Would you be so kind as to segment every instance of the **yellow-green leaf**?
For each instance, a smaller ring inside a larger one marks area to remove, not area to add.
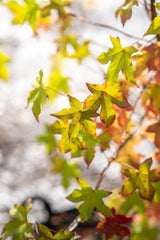
[[[111,62],[109,67],[107,71],[107,82],[113,83],[118,81],[118,75],[121,70],[127,80],[134,84],[136,84],[135,77],[134,79],[135,72],[135,68],[132,63],[131,58],[133,54],[137,52],[137,50],[136,48],[131,46],[123,48],[121,45],[120,40],[119,38],[115,38],[111,36],[110,36],[113,46],[113,48],[109,48],[107,52],[103,52],[98,58],[98,59],[102,64],[106,64],[109,62]]]
[[[160,34],[160,17],[155,17],[152,22],[149,28],[144,35],[144,36],[154,34]]]

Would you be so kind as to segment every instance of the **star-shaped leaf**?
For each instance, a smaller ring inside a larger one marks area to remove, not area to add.
[[[27,221],[27,215],[31,209],[31,203],[29,200],[24,206],[24,207],[20,204],[15,204],[13,208],[10,211],[10,215],[12,218],[4,227],[3,229],[2,240],[4,240],[8,238],[9,236],[13,236],[13,239],[20,240],[24,240],[26,236],[27,237],[31,236],[33,233],[32,225]]]
[[[115,38],[111,36],[110,36],[113,46],[113,48],[109,48],[107,52],[103,52],[98,58],[98,59],[102,64],[106,64],[109,62],[111,62],[109,67],[107,71],[107,82],[113,83],[118,81],[118,75],[120,71],[122,71],[126,79],[130,82],[134,84],[136,84],[135,77],[134,79],[135,72],[135,68],[132,63],[131,59],[132,55],[136,53],[137,51],[137,49],[136,48],[131,46],[123,48],[121,45],[120,40],[119,38]]]
[[[24,4],[22,5],[20,4],[16,1],[8,1],[6,4],[10,11],[14,14],[14,19],[13,17],[12,23],[17,24],[22,24],[26,21],[28,21],[34,32],[36,31],[37,16],[37,12],[40,12],[41,9],[39,4],[34,0],[24,0]]]
[[[76,98],[71,96],[67,96],[69,97],[69,101],[71,108],[69,109],[64,109],[61,111],[55,114],[50,114],[53,116],[63,120],[68,120],[72,119],[69,126],[69,138],[70,140],[76,138],[78,135],[81,129],[82,128],[83,128],[88,132],[94,135],[96,134],[96,124],[90,119],[93,117],[99,116],[98,115],[95,110],[86,109],[86,108],[82,106],[81,102]]]
[[[121,18],[121,21],[123,25],[124,26],[127,20],[131,18],[132,14],[132,7],[136,5],[138,5],[138,1],[136,0],[126,0],[124,4],[118,8],[115,14],[116,18],[117,18],[119,14]]]
[[[119,236],[121,239],[126,236],[130,236],[130,232],[128,228],[129,227],[124,226],[131,222],[132,218],[124,216],[125,215],[117,214],[116,215],[115,210],[113,207],[112,210],[113,217],[105,217],[105,221],[103,222],[98,223],[97,227],[96,228],[96,232],[100,234],[104,234],[105,236],[105,240],[107,240],[111,238],[115,235]]]
[[[41,107],[44,102],[44,100],[45,102],[47,98],[48,99],[47,91],[46,90],[43,86],[42,80],[43,76],[43,72],[41,70],[39,73],[39,78],[38,76],[33,84],[34,89],[30,91],[30,94],[27,100],[27,104],[26,109],[30,103],[33,102],[32,111],[37,121],[39,122],[39,115],[41,111]]]
[[[151,132],[155,133],[155,137],[154,142],[157,147],[160,148],[160,122],[158,122],[152,125],[147,128],[147,132]]]
[[[51,171],[55,173],[60,173],[62,176],[62,183],[64,187],[64,188],[68,188],[70,184],[70,180],[73,178],[79,177],[80,175],[80,173],[78,169],[78,164],[74,163],[70,163],[63,158],[59,155],[55,155],[51,160],[53,166],[51,170]]]
[[[49,154],[57,148],[57,144],[52,132],[50,125],[46,124],[45,126],[46,130],[45,134],[41,135],[40,134],[37,138],[37,141],[40,142],[44,143],[47,151]]]
[[[160,172],[156,170],[150,170],[150,168],[152,164],[152,159],[150,158],[141,163],[138,170],[134,169],[128,169],[124,170],[123,175],[127,177],[128,178],[123,184],[122,190],[121,193],[124,196],[128,196],[132,194],[136,189],[138,189],[139,195],[144,199],[146,199],[152,201],[153,198],[155,193],[155,190],[153,186],[152,182],[156,182],[160,181]]]
[[[87,83],[87,86],[89,89],[93,94],[93,95],[88,97],[85,101],[84,104],[85,108],[97,110],[100,106],[101,105],[100,117],[101,121],[105,124],[106,127],[109,127],[113,122],[115,118],[115,110],[114,110],[112,105],[114,104],[121,108],[126,108],[130,106],[127,100],[123,95],[123,93],[119,91],[120,89],[120,85],[116,83],[112,84],[108,83],[104,85],[90,84]]]
[[[77,207],[79,211],[82,222],[86,221],[91,217],[92,213],[95,208],[103,214],[107,216],[112,216],[111,210],[105,205],[102,199],[106,197],[112,193],[102,190],[95,190],[90,187],[84,180],[78,179],[78,184],[81,189],[82,190],[76,189],[66,198],[69,200],[73,202],[78,202],[83,201],[83,203]]]
[[[155,35],[160,34],[160,17],[155,17],[152,22],[149,28],[144,35],[144,36],[149,35],[155,34],[157,34]]]

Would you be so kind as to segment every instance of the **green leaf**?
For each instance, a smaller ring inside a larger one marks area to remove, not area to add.
[[[3,235],[2,239],[4,240],[8,238],[9,236],[13,236],[13,239],[22,240],[24,240],[26,235],[26,237],[28,237],[32,235],[33,233],[32,225],[27,221],[27,215],[29,212],[31,208],[31,202],[27,202],[24,206],[24,207],[20,204],[15,204],[13,208],[10,211],[10,216],[11,216],[13,220],[10,221],[4,226],[3,231]]]
[[[103,84],[105,85],[89,84],[87,82],[87,86],[89,90],[94,94],[86,99],[84,104],[85,108],[89,109],[90,107],[91,109],[93,108],[97,110],[101,104],[100,118],[103,123],[104,121],[105,126],[108,127],[112,124],[115,118],[115,110],[114,110],[112,105],[115,104],[119,107],[121,108],[125,108],[130,106],[127,100],[123,95],[124,94],[118,90],[120,90],[120,86],[118,83],[110,84],[112,83]]]
[[[153,226],[149,226],[148,220],[147,222],[145,219],[139,224],[135,224],[137,225],[133,226],[132,231],[132,235],[130,239],[133,240],[141,239],[142,240],[157,240],[158,231],[157,227]]]
[[[101,147],[101,151],[105,151],[108,147],[109,149],[109,145],[111,138],[111,134],[108,134],[104,129],[102,133],[102,135],[101,133],[98,137],[99,143]]]
[[[160,11],[160,2],[156,3],[155,4],[157,9]]]
[[[144,201],[139,195],[137,192],[134,192],[132,195],[125,197],[125,201],[122,204],[119,211],[120,211],[121,214],[125,215],[134,207],[136,207],[137,212],[143,214],[144,214],[145,208]]]
[[[57,94],[56,92],[51,89],[53,89],[57,91],[61,91],[65,93],[68,93],[69,91],[68,82],[69,78],[68,77],[64,77],[61,73],[62,72],[58,69],[57,69],[55,70],[54,70],[46,81],[46,85],[48,88],[46,90],[48,94],[50,102],[51,101],[52,101],[56,98]]]
[[[70,163],[61,157],[62,156],[57,155],[55,156],[51,159],[51,161],[53,165],[52,169],[51,170],[52,172],[59,173],[62,175],[62,183],[64,187],[64,188],[68,188],[70,185],[70,180],[72,179],[80,176],[80,173],[78,169],[78,164],[74,163]]]
[[[160,34],[160,17],[155,17],[152,22],[149,28],[144,35],[144,36],[149,35],[156,34]]]
[[[49,240],[54,239],[53,236],[53,235],[47,227],[37,222],[36,223],[36,224],[38,228],[38,232],[41,240]]]
[[[46,90],[43,86],[42,77],[43,79],[43,74],[42,69],[39,73],[39,78],[38,76],[33,84],[33,87],[34,89],[30,91],[30,94],[27,100],[27,104],[26,109],[30,103],[33,102],[32,111],[37,121],[39,122],[39,115],[41,112],[41,108],[42,104],[46,101],[47,98],[48,100],[48,96]]]
[[[10,60],[8,56],[6,55],[1,51],[0,52],[0,78],[1,78],[6,81],[8,78],[9,73],[7,67],[6,68],[6,63],[10,61],[8,60]]]
[[[152,201],[153,198],[155,193],[155,190],[153,185],[152,182],[156,182],[160,181],[160,172],[159,172],[155,170],[150,170],[150,168],[152,164],[152,160],[151,157],[140,164],[139,169],[139,170],[132,169],[128,169],[124,170],[123,175],[124,175],[129,178],[123,184],[122,190],[121,193],[124,196],[128,196],[132,194],[136,189],[138,189],[139,195],[144,199]]]
[[[84,105],[82,108],[82,105],[80,101],[74,97],[70,96],[68,96],[70,105],[72,107],[69,109],[64,109],[55,114],[52,114],[50,115],[58,118],[62,120],[71,120],[69,124],[68,136],[70,141],[78,137],[79,134],[83,127],[87,132],[88,132],[94,135],[96,134],[96,127],[95,123],[90,119],[93,117],[99,116],[98,115],[95,110],[85,109]]]
[[[69,6],[70,5],[70,1],[54,0],[52,0],[50,4],[49,4],[44,8],[42,9],[41,16],[44,17],[51,14],[51,12],[53,9],[57,10],[59,17],[64,18],[66,15],[65,6]]]
[[[45,144],[46,150],[49,154],[50,153],[56,149],[57,148],[57,144],[52,132],[50,125],[46,124],[45,127],[46,131],[45,134],[41,135],[38,136],[37,139],[38,142],[43,143]]]
[[[8,1],[6,4],[9,9],[14,15],[14,17],[12,21],[13,24],[22,24],[26,21],[28,21],[34,32],[36,31],[37,16],[37,12],[41,10],[40,5],[35,2],[37,1],[33,0],[24,0],[24,4],[22,5],[21,5],[15,1]]]
[[[73,235],[75,234],[72,232],[65,232],[62,230],[61,230],[56,234],[54,235],[53,239],[60,240],[74,240]]]
[[[106,197],[112,193],[102,190],[95,190],[90,187],[84,180],[78,179],[78,184],[81,189],[81,190],[76,189],[66,198],[69,200],[73,202],[76,202],[83,201],[83,203],[77,207],[79,211],[82,222],[86,221],[91,217],[92,213],[95,208],[103,214],[107,216],[112,216],[112,212],[111,211],[104,203],[102,199]]]
[[[131,58],[133,54],[137,52],[137,49],[131,46],[123,48],[121,45],[120,40],[119,38],[115,38],[111,36],[110,36],[113,46],[113,48],[109,48],[107,52],[103,52],[98,58],[98,59],[102,64],[106,64],[109,62],[111,62],[109,67],[107,71],[107,82],[113,83],[118,81],[118,75],[120,71],[122,71],[126,79],[130,82],[134,84],[136,84],[135,77],[134,79],[135,72],[135,68],[132,63]]]
[[[124,26],[127,20],[131,18],[132,14],[132,7],[136,5],[138,5],[138,1],[136,0],[125,0],[125,3],[117,9],[117,10],[115,14],[116,18],[117,18],[119,14],[121,18],[121,21],[123,25]]]

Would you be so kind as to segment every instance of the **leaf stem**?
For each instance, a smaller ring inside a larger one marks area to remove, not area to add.
[[[44,86],[43,84],[43,87],[55,92],[60,95],[67,97],[69,96],[56,90],[48,86]]]

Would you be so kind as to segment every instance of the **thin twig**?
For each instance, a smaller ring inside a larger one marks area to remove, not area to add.
[[[96,26],[105,28],[110,29],[114,31],[118,32],[130,38],[132,38],[140,40],[141,38],[125,32],[125,31],[119,29],[115,27],[111,26],[107,24],[100,23],[92,21],[81,16],[79,16],[73,13],[68,13],[68,16],[78,19],[78,20],[88,24]],[[148,41],[144,39],[142,39],[145,41]]]
[[[63,96],[67,97],[69,96],[56,90],[48,86],[44,86],[43,84],[43,87],[51,90],[52,91],[53,91],[58,94]]]
[[[78,225],[81,220],[80,215],[78,215],[73,221],[66,229],[65,231],[68,232],[69,231],[73,231]]]

